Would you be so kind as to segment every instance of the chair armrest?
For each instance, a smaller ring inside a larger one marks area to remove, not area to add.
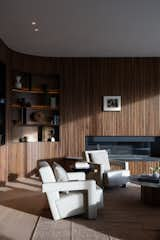
[[[99,172],[101,168],[101,165],[96,163],[83,161],[82,163],[82,161],[77,163],[81,163],[88,164],[85,166],[89,165],[89,168],[87,167],[88,168],[84,168],[85,169],[90,169],[92,172],[97,172],[98,171]],[[75,167],[76,169],[76,165],[75,163]],[[79,167],[78,169],[80,169]],[[83,170],[83,167],[82,169]]]
[[[93,180],[87,180],[85,181],[72,181],[62,182],[46,183],[42,185],[42,191],[48,193],[48,192],[65,191],[70,191],[83,190],[87,190],[88,194],[88,218],[92,219],[97,217],[97,201],[96,186],[96,182]]]
[[[53,192],[59,191],[57,192],[66,191],[70,191],[83,190],[87,190],[91,187],[90,186],[95,184],[96,187],[96,182],[93,180],[88,180],[82,181],[84,180],[79,181],[75,181],[75,180],[73,181],[58,182],[46,183],[42,184],[42,192],[48,192],[53,191],[51,192],[55,191]]]
[[[85,163],[89,164],[90,167],[90,171],[86,174],[87,179],[92,179],[96,180],[97,184],[101,186],[103,186],[103,180],[104,166],[101,164],[99,164],[91,162],[83,161],[83,163]]]
[[[103,178],[104,168],[102,164],[99,164],[90,162],[89,164],[90,166],[91,171],[87,174],[87,179],[92,179],[96,180],[97,184],[102,187],[103,187]]]
[[[124,169],[127,170],[129,170],[129,163],[127,161],[115,160],[110,160],[111,165],[115,165],[120,166]]]
[[[86,176],[84,172],[67,172],[69,179],[70,180],[86,180]]]
[[[78,161],[76,162],[75,163],[75,168],[78,169],[89,169],[90,167],[89,163],[87,162],[82,161]]]

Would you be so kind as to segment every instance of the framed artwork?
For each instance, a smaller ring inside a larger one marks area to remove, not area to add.
[[[103,96],[103,111],[121,111],[121,96]]]

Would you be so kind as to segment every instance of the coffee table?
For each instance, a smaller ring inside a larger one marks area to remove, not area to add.
[[[141,199],[143,203],[154,205],[160,206],[160,181],[159,183],[155,183],[144,181],[142,181],[138,180],[140,176],[139,175],[135,175],[130,177],[129,182],[136,184],[141,186]]]

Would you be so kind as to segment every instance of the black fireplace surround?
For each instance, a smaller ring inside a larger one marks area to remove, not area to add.
[[[85,140],[86,150],[106,149],[108,151],[110,159],[139,160],[160,160],[160,136],[86,136]]]

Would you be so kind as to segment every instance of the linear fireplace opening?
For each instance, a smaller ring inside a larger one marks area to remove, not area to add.
[[[136,160],[134,159],[140,160],[144,160],[142,159],[148,160],[152,160],[155,158],[160,157],[160,136],[86,136],[85,140],[86,150],[106,149],[108,151],[110,159],[131,159]]]

